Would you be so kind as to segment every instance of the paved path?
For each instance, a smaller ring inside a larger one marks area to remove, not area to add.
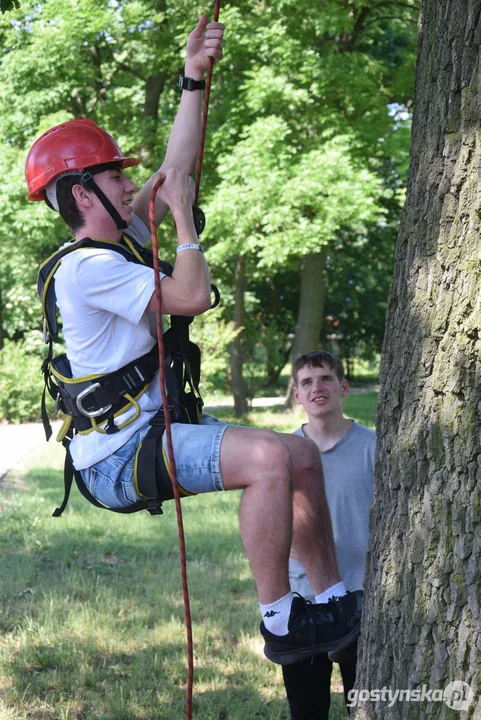
[[[13,468],[32,451],[46,442],[42,423],[28,423],[20,425],[0,423],[0,482],[5,476],[9,470]],[[252,402],[253,407],[272,407],[284,405],[285,397],[270,397],[268,398],[255,398]],[[209,405],[205,407],[205,411],[215,413],[216,407],[233,407],[229,397],[225,402],[217,405]],[[375,391],[378,387],[373,386],[367,388],[351,389],[351,394],[357,394]],[[54,443],[61,421],[52,422],[53,434],[50,442]]]
[[[0,423],[0,482],[8,471],[17,465],[30,452],[46,442],[42,423],[28,423],[20,425]],[[55,436],[60,425],[60,420],[52,423],[54,435]]]

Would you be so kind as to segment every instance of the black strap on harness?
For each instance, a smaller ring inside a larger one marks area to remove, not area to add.
[[[63,257],[82,248],[106,249],[120,254],[129,262],[144,265],[153,268],[153,257],[152,252],[142,246],[134,240],[125,236],[128,246],[115,242],[93,240],[87,237],[70,243],[66,245],[52,255],[40,266],[37,283],[37,290],[43,309],[45,328],[45,341],[56,340],[58,336],[57,312],[54,275]],[[160,261],[160,270],[166,275],[172,275],[173,267],[168,263]],[[218,304],[218,290],[213,285],[213,290],[216,297],[216,301],[213,307]]]
[[[95,182],[93,176],[102,172],[110,168],[118,167],[116,163],[105,163],[86,170],[81,176],[81,180],[88,188],[94,192],[114,221],[118,229],[123,230],[128,227],[127,222],[121,217],[119,213],[107,197]]]
[[[66,355],[57,356],[44,369],[44,375],[50,394],[55,397],[58,408],[72,417],[78,432],[92,430],[92,417],[98,425],[106,420],[110,421],[106,431],[108,435],[118,431],[117,425],[110,429],[114,416],[124,411],[131,403],[125,396],[135,397],[150,383],[158,369],[158,355],[155,344],[150,352],[114,372],[103,375],[93,380],[73,382],[70,364]],[[62,382],[61,378],[72,379],[68,382]]]
[[[162,449],[162,438],[165,428],[163,408],[150,420],[151,428],[142,442],[136,458],[136,479],[141,500],[125,508],[108,508],[93,497],[84,483],[80,472],[74,468],[69,450],[69,444],[75,432],[89,431],[107,421],[104,433],[118,432],[113,418],[132,405],[132,400],[146,389],[158,369],[158,357],[156,343],[149,353],[114,372],[90,378],[72,378],[70,364],[65,354],[53,358],[53,343],[59,332],[57,317],[54,275],[63,257],[81,248],[95,248],[111,250],[120,254],[128,261],[153,267],[153,254],[131,238],[124,237],[127,246],[84,238],[59,250],[42,264],[38,278],[38,292],[43,306],[45,339],[48,344],[48,354],[42,366],[45,382],[42,398],[42,419],[48,441],[52,433],[45,402],[46,390],[56,401],[56,408],[72,418],[74,428],[70,427],[62,439],[66,452],[64,471],[64,500],[53,514],[56,518],[62,514],[68,502],[73,479],[82,495],[95,506],[125,514],[146,510],[152,514],[162,514],[162,501],[173,498],[173,491],[166,459]],[[193,317],[171,316],[171,326],[164,335],[166,363],[166,382],[168,390],[170,416],[173,422],[199,423],[203,403],[198,390],[200,378],[200,350],[189,338],[189,327]],[[168,263],[160,263],[161,271],[170,277],[173,269]],[[220,297],[216,287],[212,286],[215,298],[212,308],[218,304]]]
[[[70,441],[65,438],[63,442],[66,452],[64,467],[64,497],[61,505],[53,513],[53,517],[59,517],[63,512],[67,506],[73,481],[74,478],[79,491],[91,504],[101,509],[107,509],[117,513],[125,514],[129,514],[143,510],[147,510],[151,515],[162,514],[162,510],[161,506],[164,499],[169,499],[156,496],[146,497],[129,506],[122,508],[109,508],[97,501],[89,491],[82,479],[81,473],[74,468],[68,446]]]

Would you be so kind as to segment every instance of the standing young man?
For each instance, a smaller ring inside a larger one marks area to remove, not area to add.
[[[346,588],[352,591],[362,587],[369,536],[369,509],[372,505],[376,446],[376,437],[373,431],[344,416],[341,401],[350,393],[341,360],[327,352],[315,351],[300,356],[293,364],[294,397],[307,413],[308,422],[296,431],[296,435],[312,439],[320,452],[324,474],[326,494],[331,516],[338,565]],[[305,661],[283,667],[284,682],[293,720],[327,720],[329,713],[332,660],[339,661],[345,697],[354,684],[356,672],[356,644],[341,653],[318,654],[313,662]],[[291,588],[311,600],[314,594],[301,560],[294,549],[289,564]]]
[[[362,592],[346,594],[337,567],[318,451],[313,442],[294,435],[281,435],[266,430],[232,427],[208,420],[200,425],[174,423],[172,433],[178,483],[189,494],[241,488],[240,531],[257,587],[263,621],[261,628],[265,641],[265,654],[274,662],[284,664],[350,644],[359,634]],[[181,102],[161,168],[134,197],[135,186],[122,171],[140,160],[124,157],[112,137],[90,120],[73,120],[49,130],[33,144],[26,161],[26,177],[30,200],[48,202],[70,226],[77,241],[87,237],[107,243],[128,245],[129,236],[144,245],[149,240],[148,209],[151,187],[160,173],[166,178],[156,197],[156,225],[170,209],[177,232],[176,262],[171,277],[162,277],[163,312],[174,315],[199,315],[210,307],[210,275],[193,220],[194,185],[189,175],[194,169],[199,143],[202,78],[210,58],[220,59],[223,25],[202,19],[189,37]],[[152,268],[130,262],[123,255],[108,248],[81,247],[63,257],[55,273],[55,289],[73,378],[118,372],[150,351],[156,342],[150,333],[149,314],[155,310],[154,274]],[[150,429],[149,423],[161,406],[158,373],[127,410],[90,430],[75,435],[69,447],[73,463],[91,494],[108,507],[125,507],[139,500],[134,476],[138,450]],[[288,563],[291,544],[307,570],[318,601],[312,607],[290,593]]]

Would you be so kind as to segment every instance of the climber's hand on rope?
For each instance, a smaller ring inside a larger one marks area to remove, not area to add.
[[[200,117],[201,92],[183,92],[178,112],[170,135],[165,158],[160,169],[164,174],[167,168],[173,165],[188,172],[193,172],[199,155]],[[206,15],[202,15],[197,25],[189,36],[187,44],[187,57],[184,71],[184,75],[195,80],[202,79],[212,60],[216,63],[222,56],[222,40],[225,26],[218,22],[209,23]],[[156,180],[156,174],[147,181],[134,198],[133,210],[148,227],[149,225],[149,204],[151,192]],[[155,211],[155,223],[157,227],[167,213],[167,207],[162,201],[162,195],[158,193]],[[206,220],[196,211],[197,231],[201,232]],[[190,214],[192,215],[193,202],[191,203]]]
[[[157,197],[170,208],[175,222],[178,246],[172,277],[164,277],[162,284],[162,307],[165,314],[192,316],[201,314],[211,307],[211,287],[209,271],[204,254],[199,251],[198,239],[193,220],[192,209],[195,193],[194,181],[186,172],[175,167],[164,169],[165,179],[157,191]],[[156,297],[154,292],[145,311],[150,312],[155,311]]]
[[[208,23],[208,19],[206,15],[202,15],[197,25],[188,37],[187,48],[187,63],[189,67],[198,71],[202,71],[208,68],[209,64],[209,58],[216,62],[222,58],[222,40],[225,26],[221,23],[217,22]]]
[[[166,177],[158,191],[157,197],[168,206],[172,213],[176,222],[178,218],[192,218],[192,207],[194,203],[195,195],[195,186],[193,181],[186,171],[173,167],[164,168],[162,174]]]

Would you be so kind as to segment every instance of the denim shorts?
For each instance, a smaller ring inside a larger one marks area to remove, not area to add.
[[[202,414],[202,425],[195,425],[176,423],[172,424],[172,437],[178,484],[187,491],[194,494],[211,492],[224,489],[220,469],[220,447],[223,435],[229,425],[219,422],[216,418]],[[152,426],[148,424],[141,428],[117,451],[105,459],[86,469],[80,471],[85,484],[92,495],[100,502],[110,508],[126,507],[141,499],[134,487],[134,465],[137,449]],[[166,448],[166,436],[164,432],[163,441]]]

